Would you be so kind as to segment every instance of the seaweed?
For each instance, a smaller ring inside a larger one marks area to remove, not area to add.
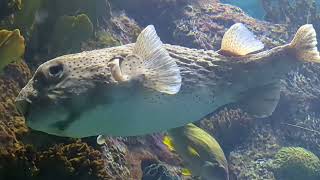
[[[20,31],[17,29],[12,31],[4,30],[0,30],[0,71],[6,66],[12,62],[20,60],[22,55],[24,54],[25,49],[25,45],[23,36],[20,35]]]

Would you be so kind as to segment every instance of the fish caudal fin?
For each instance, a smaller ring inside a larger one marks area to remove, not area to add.
[[[122,73],[130,78],[141,77],[142,75],[143,86],[156,90],[163,93],[172,94],[176,94],[180,90],[181,84],[181,80],[180,71],[174,59],[170,57],[169,53],[167,51],[163,46],[163,44],[160,39],[157,35],[154,26],[149,25],[142,31],[138,37],[133,50],[132,54],[127,56],[124,62],[121,63],[121,67]]]
[[[238,56],[242,56],[260,50],[264,48],[264,44],[256,38],[254,34],[250,31],[241,23],[236,23],[227,30],[223,37],[222,41],[221,48],[218,53],[225,55],[223,54]]]
[[[298,59],[300,59],[304,61],[320,63],[320,58],[318,50],[316,44],[317,46],[316,32],[312,24],[307,24],[300,27],[294,37],[289,46],[292,48],[294,48]]]

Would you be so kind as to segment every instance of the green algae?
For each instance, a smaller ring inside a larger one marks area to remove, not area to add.
[[[43,2],[43,0],[23,0],[21,4],[21,10],[17,12],[15,16],[14,17],[14,27],[20,27],[23,33],[26,34],[30,34],[34,27],[37,22],[38,18],[36,18],[36,16],[40,9]]]
[[[100,31],[101,32],[97,32],[96,37],[97,35],[97,42],[102,45],[100,46],[108,47],[117,46],[121,45],[119,41],[119,39],[118,41],[115,37],[114,38],[112,34],[108,32]]]
[[[11,63],[15,61],[19,60],[24,53],[25,49],[24,38],[20,35],[20,31],[17,29],[12,31],[4,30],[0,30],[0,71],[6,66]]]
[[[93,25],[91,21],[87,15],[85,14],[81,14],[77,16],[62,16],[58,19],[56,23],[52,34],[51,49],[54,54],[60,54],[68,52],[72,49],[73,50],[79,50],[81,46],[81,43],[87,40],[92,36],[93,32]]]
[[[277,179],[289,180],[302,180],[300,179],[316,180],[320,178],[320,161],[318,157],[316,155],[309,151],[303,148],[299,147],[285,147],[283,148],[282,148],[276,153],[275,158],[271,166],[275,173],[275,175]]]

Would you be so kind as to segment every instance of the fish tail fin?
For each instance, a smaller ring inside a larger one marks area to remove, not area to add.
[[[320,59],[319,52],[316,45],[317,45],[316,32],[312,24],[308,24],[304,25],[299,28],[289,46],[294,49],[296,54],[297,58],[304,61],[311,62],[320,63]]]

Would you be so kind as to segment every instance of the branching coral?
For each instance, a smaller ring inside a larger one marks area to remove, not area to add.
[[[316,180],[320,178],[320,161],[318,157],[311,152],[303,148],[299,147],[284,147],[279,150],[275,156],[275,158],[272,164],[272,167],[275,172],[277,179],[292,180],[302,180],[300,179]]]
[[[50,148],[48,150],[38,154],[36,162],[38,169],[36,176],[39,179],[46,179],[54,177],[54,179],[99,179],[110,178],[113,176],[107,172],[105,168],[108,163],[104,161],[103,156],[99,151],[95,150],[91,147],[84,143],[78,142],[72,144],[66,145],[60,144]]]

